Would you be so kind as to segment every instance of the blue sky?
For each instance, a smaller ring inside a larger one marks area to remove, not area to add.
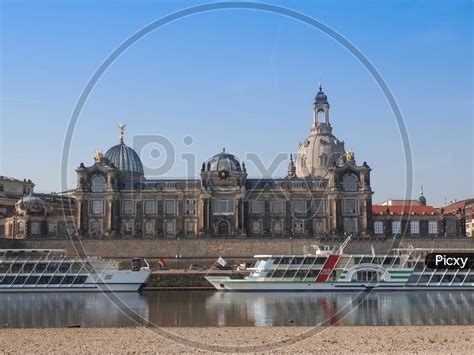
[[[81,114],[73,137],[67,170],[69,187],[75,187],[75,169],[81,162],[91,165],[96,147],[105,150],[118,142],[117,122],[127,123],[126,144],[143,135],[162,135],[173,143],[177,156],[176,163],[166,176],[184,176],[188,174],[183,154],[195,153],[197,165],[224,147],[246,162],[247,153],[257,153],[267,167],[277,154],[294,152],[309,133],[312,119],[311,104],[320,79],[331,104],[330,119],[336,136],[355,152],[357,163],[367,162],[372,168],[372,186],[375,192],[374,202],[404,196],[406,175],[403,148],[395,119],[381,90],[360,63],[339,44],[324,34],[299,22],[273,14],[242,10],[227,10],[186,17],[157,30],[143,38],[117,59],[96,85]],[[429,203],[438,205],[447,200],[473,195],[473,12],[472,1],[401,1],[267,1],[305,13],[332,27],[358,47],[380,72],[394,93],[404,117],[413,151],[415,197],[422,183]],[[98,4],[91,1],[1,1],[1,41],[0,174],[20,178],[31,178],[37,185],[37,191],[61,191],[60,164],[65,134],[74,106],[91,75],[108,55],[133,33],[153,21],[174,11],[201,3],[188,1],[105,1]],[[161,157],[149,157],[153,144],[141,152],[145,166],[159,166]],[[258,169],[248,161],[249,176],[258,176]],[[286,161],[273,174],[279,176],[286,174]],[[183,143],[186,136],[192,136],[192,144]]]

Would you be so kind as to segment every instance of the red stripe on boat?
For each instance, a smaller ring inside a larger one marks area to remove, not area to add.
[[[330,255],[324,265],[317,277],[316,282],[327,282],[331,274],[340,258],[340,255]]]

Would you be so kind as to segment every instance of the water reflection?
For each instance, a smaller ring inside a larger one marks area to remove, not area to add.
[[[306,293],[222,293],[207,291],[168,291],[149,293],[121,293],[116,295],[91,293],[59,294],[0,294],[0,327],[62,327],[71,325],[92,326],[134,326],[138,324],[146,325],[150,323],[160,326],[259,326],[304,325],[308,326],[321,325],[423,325],[474,324],[474,317],[471,312],[474,305],[474,293],[455,291],[425,292],[398,292],[354,293],[350,292]]]

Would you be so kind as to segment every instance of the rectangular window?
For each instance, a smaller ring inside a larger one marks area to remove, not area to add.
[[[452,235],[456,234],[456,221],[451,220],[447,220],[449,221],[446,221],[446,233]]]
[[[429,221],[428,224],[428,233],[431,234],[437,234],[438,232],[438,222],[436,221]]]
[[[177,187],[177,182],[166,182],[166,189],[176,189]]]
[[[100,215],[103,214],[104,210],[104,208],[103,201],[99,200],[93,200],[92,203],[92,213],[96,215]]]
[[[384,230],[383,229],[383,222],[379,221],[375,221],[377,222],[374,222],[374,232],[376,235],[380,235],[383,234]]]
[[[123,210],[124,214],[129,215],[135,214],[134,213],[134,201],[132,200],[124,200],[123,205]]]
[[[227,199],[217,199],[213,201],[213,211],[214,215],[229,215],[233,214],[233,200]]]
[[[315,213],[319,215],[324,214],[325,212],[325,204],[323,199],[315,199],[311,202]]]
[[[401,234],[401,222],[399,221],[392,221],[392,234]]]
[[[48,233],[51,234],[55,234],[56,232],[57,226],[56,222],[48,222]]]
[[[304,186],[304,182],[300,181],[293,181],[292,183],[292,187],[295,188],[303,188]]]
[[[198,187],[198,183],[194,181],[188,182],[190,181],[186,182],[186,188],[189,189],[196,189]]]
[[[154,200],[145,200],[145,214],[147,215],[151,215],[155,214],[155,207],[156,205]]]
[[[95,221],[93,222],[92,223],[92,234],[100,234],[102,229],[102,223],[99,221]]]
[[[348,214],[352,214],[357,212],[356,205],[356,199],[348,199],[344,200],[344,213]]]
[[[170,215],[176,215],[177,213],[177,201],[175,200],[165,200],[165,214]]]
[[[411,234],[419,234],[420,232],[420,225],[419,221],[410,221],[410,230]]]
[[[350,218],[344,220],[344,232],[347,233],[356,233],[357,231],[357,224],[355,219]]]
[[[4,192],[4,186],[2,185],[0,185],[0,192]]]
[[[195,215],[196,213],[196,200],[192,199],[188,199],[187,201],[186,199],[186,214],[189,215]]]
[[[25,222],[19,222],[18,225],[18,229],[19,233],[24,233],[25,231]]]
[[[319,234],[323,234],[325,231],[324,225],[324,221],[322,220],[316,220],[314,225],[315,233]]]
[[[296,199],[292,201],[292,212],[295,213],[306,213],[306,211],[305,200],[301,199]]]
[[[284,200],[273,200],[271,201],[270,202],[270,207],[271,213],[276,214],[284,214],[285,212],[286,201]]]
[[[37,222],[32,222],[31,225],[31,234],[34,235],[38,235],[39,233],[39,223]]]
[[[252,214],[262,214],[264,213],[265,205],[265,201],[261,200],[253,200],[251,201],[250,202],[250,210]]]

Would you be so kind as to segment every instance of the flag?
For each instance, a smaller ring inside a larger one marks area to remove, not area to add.
[[[162,267],[166,266],[166,265],[163,259],[161,257],[159,260],[159,265]]]
[[[219,257],[217,261],[217,263],[223,267],[228,263],[221,257]]]

